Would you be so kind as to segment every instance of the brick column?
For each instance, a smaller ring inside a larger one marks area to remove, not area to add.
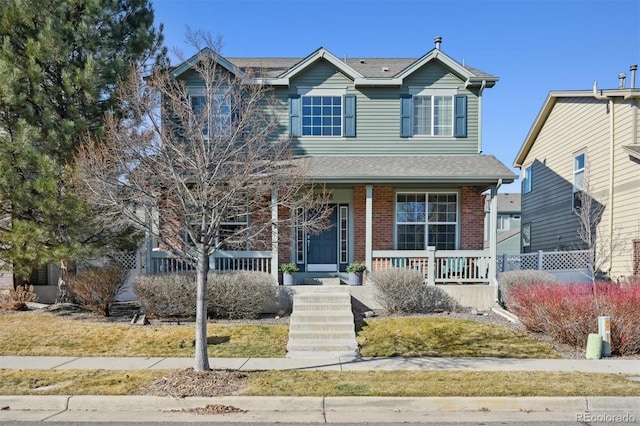
[[[477,187],[468,187],[466,186],[461,188],[460,213],[460,220],[461,244],[460,246],[462,250],[482,250],[484,247],[484,216],[485,200],[484,196]]]

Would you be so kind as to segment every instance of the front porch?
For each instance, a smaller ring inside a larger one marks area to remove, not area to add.
[[[302,272],[294,273],[294,286],[280,286],[282,304],[286,307],[295,293],[325,289],[330,286],[334,290],[348,292],[364,306],[370,309],[381,309],[375,297],[375,287],[371,279],[372,273],[389,268],[409,268],[418,270],[425,277],[425,285],[436,285],[447,293],[463,306],[484,309],[493,306],[496,296],[497,288],[490,276],[493,270],[491,257],[488,250],[440,250],[430,247],[423,251],[373,250],[371,267],[367,272],[362,286],[348,286],[348,273],[335,271],[313,272]],[[277,268],[273,266],[273,257],[271,251],[228,251],[215,253],[210,260],[210,271],[258,271],[271,274],[276,282],[282,285],[282,277]],[[193,266],[185,260],[166,251],[154,250],[148,254],[146,274],[178,273],[193,270]]]

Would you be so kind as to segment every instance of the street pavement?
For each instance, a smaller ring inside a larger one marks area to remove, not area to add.
[[[18,396],[0,396],[0,424],[13,424],[19,422],[42,422],[78,424],[105,422],[124,424],[140,422],[174,424],[248,423],[259,424],[289,423],[294,424],[391,424],[400,423],[431,424],[458,423],[481,424],[500,422],[529,424],[533,422],[593,424],[640,424],[640,396],[626,397],[603,397],[599,396],[577,397],[257,397],[233,396],[202,398],[179,398],[144,396],[84,396],[80,395]],[[622,374],[631,380],[640,380],[640,359],[626,359],[606,358],[598,360],[555,360],[482,358],[392,358],[269,358],[210,358],[212,369],[251,370],[288,370],[293,369],[338,371],[403,370],[546,371]],[[0,369],[35,369],[58,370],[83,369],[131,370],[142,369],[175,369],[192,367],[193,358],[55,357],[0,356]],[[194,409],[213,405],[238,409],[226,414],[195,414]]]

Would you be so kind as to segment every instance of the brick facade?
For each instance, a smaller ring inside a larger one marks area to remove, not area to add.
[[[465,250],[482,250],[484,246],[484,196],[478,187],[463,187],[460,192],[460,224],[461,239],[460,249]],[[373,186],[373,232],[372,241],[374,250],[393,250],[395,218],[395,189],[390,186]],[[364,186],[354,187],[354,233],[355,237],[354,248],[355,259],[360,260],[365,259],[366,211],[366,191]]]
[[[477,187],[462,187],[460,199],[460,233],[461,231],[460,246],[460,250],[482,250],[484,247],[484,219],[485,197]]]

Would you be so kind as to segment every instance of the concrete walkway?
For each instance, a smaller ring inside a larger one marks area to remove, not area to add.
[[[601,373],[633,375],[640,376],[640,359],[628,359],[606,358],[598,360],[576,359],[530,359],[476,358],[469,357],[461,358],[424,357],[416,358],[398,357],[378,358],[334,358],[210,358],[211,369],[223,369],[249,371],[264,370],[323,370],[336,371],[445,370],[502,371],[533,371]],[[144,369],[151,369],[155,370],[188,368],[193,366],[193,358],[139,357],[47,357],[25,356],[0,356],[0,369],[45,369],[49,370],[82,369],[131,370]]]
[[[423,424],[515,422],[575,423],[573,422],[616,424],[640,422],[640,396],[626,397],[311,397],[258,397],[232,396],[205,398],[179,398],[144,396],[95,396],[69,395],[31,396],[0,396],[0,424],[12,424],[23,421],[40,422],[120,422],[124,424],[140,422],[152,423],[156,422],[198,424],[247,422],[261,424],[290,423],[373,423],[389,425],[410,422]],[[210,364],[213,369],[252,370],[284,370],[295,369],[345,371],[394,370],[550,371],[608,373],[621,374],[632,380],[640,380],[640,360],[607,358],[599,360],[551,360],[483,358],[362,358],[358,359],[322,358],[293,359],[283,358],[210,358]],[[128,370],[145,369],[174,369],[192,367],[193,358],[164,358],[52,357],[2,356],[0,360],[0,369],[39,369],[54,370],[87,369]],[[221,414],[196,414],[192,410],[212,405],[237,408],[239,412]]]

